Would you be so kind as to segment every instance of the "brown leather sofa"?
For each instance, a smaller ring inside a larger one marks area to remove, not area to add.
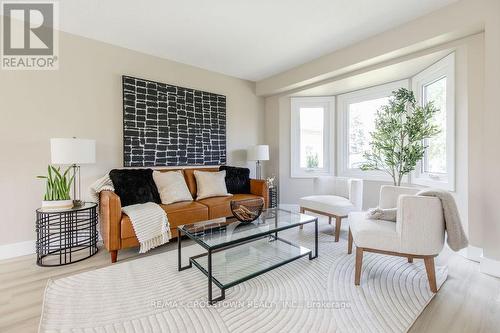
[[[262,197],[267,208],[268,204],[268,191],[266,182],[263,180],[250,179],[250,194],[235,194],[229,197],[215,197],[189,202],[180,202],[167,205],[160,205],[166,212],[169,220],[172,237],[177,237],[177,226],[216,218],[232,216],[230,205],[231,200],[242,200],[251,198]],[[134,231],[129,217],[121,212],[121,207],[120,198],[114,192],[108,191],[102,191],[100,194],[99,210],[100,208],[100,228],[105,248],[110,252],[112,263],[116,262],[118,250],[127,248],[140,246]],[[213,172],[218,171],[218,168],[190,168],[188,169],[180,169],[183,173],[189,189],[195,200],[196,198],[197,188],[194,173],[195,170],[209,171]],[[161,172],[172,171],[172,169],[159,170]]]

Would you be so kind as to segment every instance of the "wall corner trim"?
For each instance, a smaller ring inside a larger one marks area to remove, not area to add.
[[[487,274],[496,277],[500,278],[500,261],[499,261],[482,256],[481,255],[480,268],[481,273]]]
[[[18,242],[4,245],[0,245],[0,260],[12,258],[36,253],[35,249],[36,241],[34,240],[30,240],[28,241]]]

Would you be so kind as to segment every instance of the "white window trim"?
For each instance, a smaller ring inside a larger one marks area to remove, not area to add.
[[[367,180],[388,181],[392,182],[392,178],[386,173],[382,171],[364,171],[358,168],[348,168],[348,139],[349,125],[348,108],[349,104],[360,102],[367,100],[380,98],[392,95],[392,91],[402,88],[409,88],[409,80],[405,79],[373,87],[351,92],[338,96],[337,101],[338,108],[337,119],[339,125],[337,141],[337,168],[339,176],[346,177],[354,177]],[[406,176],[403,182],[407,182]]]
[[[290,152],[291,172],[291,178],[312,178],[320,176],[333,175],[334,171],[334,137],[333,132],[335,128],[335,96],[328,96],[326,97],[291,97],[291,148]],[[304,106],[311,107],[319,106],[324,107],[325,112],[324,127],[324,142],[323,146],[324,152],[324,167],[321,169],[308,169],[300,168],[300,128],[299,117],[300,107]]]
[[[422,161],[419,162],[411,175],[412,183],[420,185],[434,187],[451,191],[455,191],[455,53],[452,53],[416,75],[412,79],[412,88],[418,103],[420,104],[422,100],[422,96],[423,86],[446,76],[446,126],[447,176],[434,175],[428,173],[422,172]]]

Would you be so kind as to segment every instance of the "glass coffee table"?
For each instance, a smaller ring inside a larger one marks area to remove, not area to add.
[[[318,256],[318,218],[275,208],[264,211],[258,219],[250,223],[243,223],[233,218],[223,218],[178,226],[178,271],[190,268],[194,265],[208,277],[208,300],[211,305],[225,298],[225,290],[238,284],[305,256],[312,260]],[[314,251],[280,237],[279,232],[309,223],[315,223],[315,230]],[[189,264],[182,267],[182,238],[184,234],[208,251],[189,258]],[[220,296],[214,298],[212,291],[213,283],[220,289]]]

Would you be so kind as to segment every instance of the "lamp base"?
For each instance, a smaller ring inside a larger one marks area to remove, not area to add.
[[[261,163],[258,159],[256,162],[256,179],[261,179],[262,175],[262,170]]]

